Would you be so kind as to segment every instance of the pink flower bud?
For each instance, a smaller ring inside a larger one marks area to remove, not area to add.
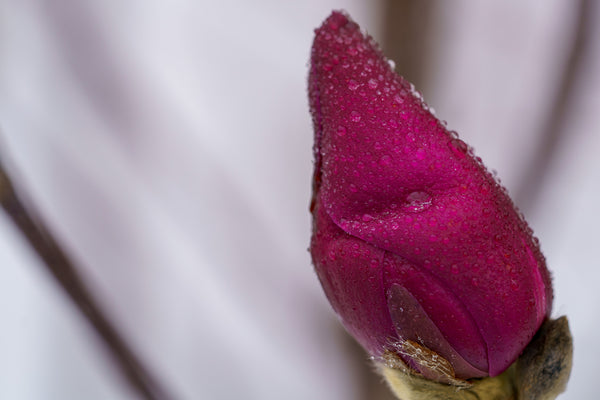
[[[399,343],[410,340],[430,349],[450,362],[459,378],[468,378],[499,375],[514,362],[550,312],[553,296],[550,278],[536,238],[504,190],[472,153],[469,147],[434,117],[410,83],[398,76],[372,39],[363,35],[358,26],[343,13],[334,12],[317,31],[312,50],[309,84],[310,103],[315,132],[315,165],[312,202],[313,232],[310,249],[316,270],[327,297],[347,329],[373,357],[379,358],[387,351],[397,351]],[[417,367],[406,354],[400,354],[410,366]]]

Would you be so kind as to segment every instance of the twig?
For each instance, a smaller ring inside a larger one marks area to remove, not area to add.
[[[426,66],[428,65],[433,37],[432,35],[434,23],[434,11],[439,2],[432,0],[387,0],[382,3],[383,13],[383,46],[384,52],[396,65],[396,72],[412,83],[427,97],[430,80]]]
[[[142,398],[150,400],[165,400],[171,398],[159,383],[154,379],[138,357],[118,332],[97,303],[79,275],[75,266],[54,238],[50,232],[38,218],[34,219],[30,212],[26,209],[16,192],[9,176],[0,161],[0,200],[2,207],[42,260],[47,269],[91,324],[101,338],[125,377]]]
[[[566,121],[575,96],[576,83],[588,52],[589,48],[588,44],[590,32],[594,25],[593,16],[593,0],[580,0],[577,5],[577,15],[573,27],[574,33],[572,43],[566,59],[565,66],[561,76],[557,92],[544,120],[541,125],[539,135],[542,139],[537,151],[531,158],[531,162],[516,192],[516,203],[522,210],[526,211],[534,205],[545,180],[549,167],[555,157],[563,136],[568,133]]]

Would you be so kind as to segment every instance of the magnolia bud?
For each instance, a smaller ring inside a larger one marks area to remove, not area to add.
[[[312,202],[313,232],[310,248],[314,265],[326,295],[346,328],[375,359],[384,361],[393,355],[427,378],[443,382],[454,376],[461,379],[500,375],[517,359],[551,311],[553,294],[549,274],[537,240],[506,192],[473,154],[470,148],[433,115],[411,84],[396,74],[373,40],[361,33],[359,26],[342,13],[335,12],[317,29],[312,49],[309,82],[310,105],[315,133],[315,165]],[[448,364],[431,364],[431,359],[439,356]]]

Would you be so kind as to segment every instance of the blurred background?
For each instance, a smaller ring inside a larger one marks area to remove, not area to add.
[[[334,8],[347,10],[382,46],[402,74],[416,85],[440,118],[447,121],[502,180],[539,237],[555,282],[554,316],[568,314],[575,342],[574,370],[564,399],[594,399],[600,322],[600,269],[597,255],[600,185],[600,5],[594,1],[330,1],[287,2],[270,0],[92,2],[61,0],[3,0],[0,5],[0,159],[29,208],[35,211],[72,258],[86,287],[132,352],[170,399],[214,399],[383,400],[391,397],[362,352],[342,330],[321,291],[307,251],[310,233],[309,203],[312,167],[312,130],[305,84],[313,32]],[[0,217],[0,399],[143,399],[97,332],[54,278],[4,212]]]

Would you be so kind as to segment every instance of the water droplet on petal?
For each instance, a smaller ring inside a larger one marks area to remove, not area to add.
[[[409,194],[406,198],[407,203],[410,211],[417,212],[422,211],[430,207],[432,203],[431,195],[426,192],[420,191],[416,191]]]
[[[454,138],[456,139],[451,139],[449,142],[449,146],[453,153],[460,158],[464,158],[466,154],[468,151],[468,145],[464,142],[462,140],[458,139]]]
[[[340,26],[340,22],[338,18],[330,18],[327,20],[327,24],[330,29],[334,31],[336,31],[338,30]]]
[[[360,87],[360,84],[353,79],[350,79],[348,82],[348,89],[352,91],[354,91]]]
[[[378,85],[378,83],[375,79],[371,78],[370,80],[369,78],[368,84],[369,88],[374,89],[376,89]]]
[[[347,130],[344,126],[340,125],[338,127],[336,132],[338,136],[342,137],[346,135]]]
[[[343,218],[342,218],[339,225],[343,230],[347,230],[350,226],[350,222],[347,220]]]
[[[369,214],[365,214],[362,216],[362,220],[365,222],[369,222],[373,220],[375,218],[371,215]]]
[[[485,182],[481,184],[480,189],[480,193],[484,194],[488,194],[490,191],[490,185],[486,182]]]
[[[334,251],[333,249],[329,251],[328,256],[331,261],[335,261],[336,260],[336,256],[335,249]]]
[[[391,157],[388,155],[383,155],[380,159],[380,164],[384,166],[389,166],[391,163]]]
[[[512,290],[514,291],[518,291],[519,289],[519,283],[515,279],[511,279],[510,285]]]
[[[356,111],[352,111],[350,114],[350,118],[352,122],[359,122],[361,119],[361,117],[360,113]]]

